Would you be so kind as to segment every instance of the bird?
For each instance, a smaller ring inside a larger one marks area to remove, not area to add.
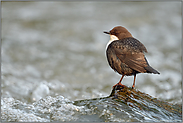
[[[130,32],[124,27],[120,26],[117,26],[108,32],[106,31],[103,32],[106,34],[110,35],[110,39],[106,47],[106,54],[108,63],[112,69],[122,75],[121,79],[119,81],[116,85],[113,86],[113,88],[118,85],[122,85],[121,82],[123,80],[124,76],[130,76],[134,75],[133,86],[132,84],[132,89],[136,87],[135,86],[136,74],[141,73],[147,73],[160,74],[159,72],[150,66],[144,54],[144,52],[148,52],[146,48],[138,39],[134,38]]]

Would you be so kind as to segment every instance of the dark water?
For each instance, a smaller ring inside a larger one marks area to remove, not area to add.
[[[26,107],[32,106],[42,98],[49,103],[49,97],[52,101],[57,96],[71,101],[89,99],[109,96],[112,86],[118,82],[121,76],[114,72],[108,65],[105,54],[105,48],[109,38],[103,31],[108,31],[115,26],[120,25],[124,26],[131,32],[134,37],[138,39],[146,46],[148,53],[145,54],[151,66],[159,71],[161,75],[145,74],[141,74],[137,75],[136,84],[137,89],[161,100],[164,100],[174,104],[178,104],[182,103],[181,75],[181,2],[2,2],[2,44],[1,51],[2,60],[1,69],[2,73],[1,92],[1,100],[2,102],[1,107],[5,106],[3,112],[9,116],[9,113],[18,114],[12,106],[17,100]],[[128,86],[132,86],[133,77],[125,77],[122,83]],[[65,117],[66,121],[76,114],[69,112],[62,113]],[[68,110],[75,109],[74,104],[69,107],[63,106]],[[29,111],[30,117],[26,116],[27,121],[34,117]],[[50,118],[44,118],[40,121],[46,121]],[[56,114],[55,117],[60,118],[61,115]],[[114,118],[109,121],[119,121]],[[8,121],[13,121],[12,116]]]

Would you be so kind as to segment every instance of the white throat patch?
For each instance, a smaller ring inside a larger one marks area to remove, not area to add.
[[[110,39],[109,42],[111,42],[115,40],[119,40],[119,38],[118,37],[114,35],[110,35]]]
[[[118,37],[114,35],[110,35],[110,39],[106,46],[106,50],[108,46],[108,45],[114,41],[116,40],[120,40],[119,39]]]

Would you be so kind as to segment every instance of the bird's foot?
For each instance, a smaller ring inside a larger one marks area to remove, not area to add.
[[[112,87],[115,88],[117,86],[126,86],[124,85],[119,82],[119,83],[116,84]]]
[[[132,88],[133,89],[136,87],[133,85]]]

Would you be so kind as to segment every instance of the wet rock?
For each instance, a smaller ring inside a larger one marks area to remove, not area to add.
[[[155,98],[154,98],[147,94],[141,92],[135,89],[132,89],[126,86],[116,85],[113,89],[109,97],[102,98],[100,99],[95,99],[86,101],[86,100],[75,102],[76,105],[84,105],[88,107],[90,109],[96,109],[92,111],[94,112],[101,118],[106,122],[110,122],[114,121],[121,122],[161,122],[161,121],[168,122],[182,122],[182,110],[181,105],[176,104],[176,105],[171,104],[167,102],[161,101]]]
[[[146,94],[134,89],[129,88],[125,86],[121,86],[119,85],[114,88],[113,89],[109,97],[110,97],[118,101],[121,101],[125,103],[128,107],[132,107],[134,110],[138,110],[140,112],[145,116],[145,115],[148,116],[147,114],[153,118],[159,121],[170,121],[168,122],[180,121],[177,119],[181,119],[182,121],[182,110],[181,105],[174,105],[167,102],[161,101],[157,99],[150,96],[151,95]]]

